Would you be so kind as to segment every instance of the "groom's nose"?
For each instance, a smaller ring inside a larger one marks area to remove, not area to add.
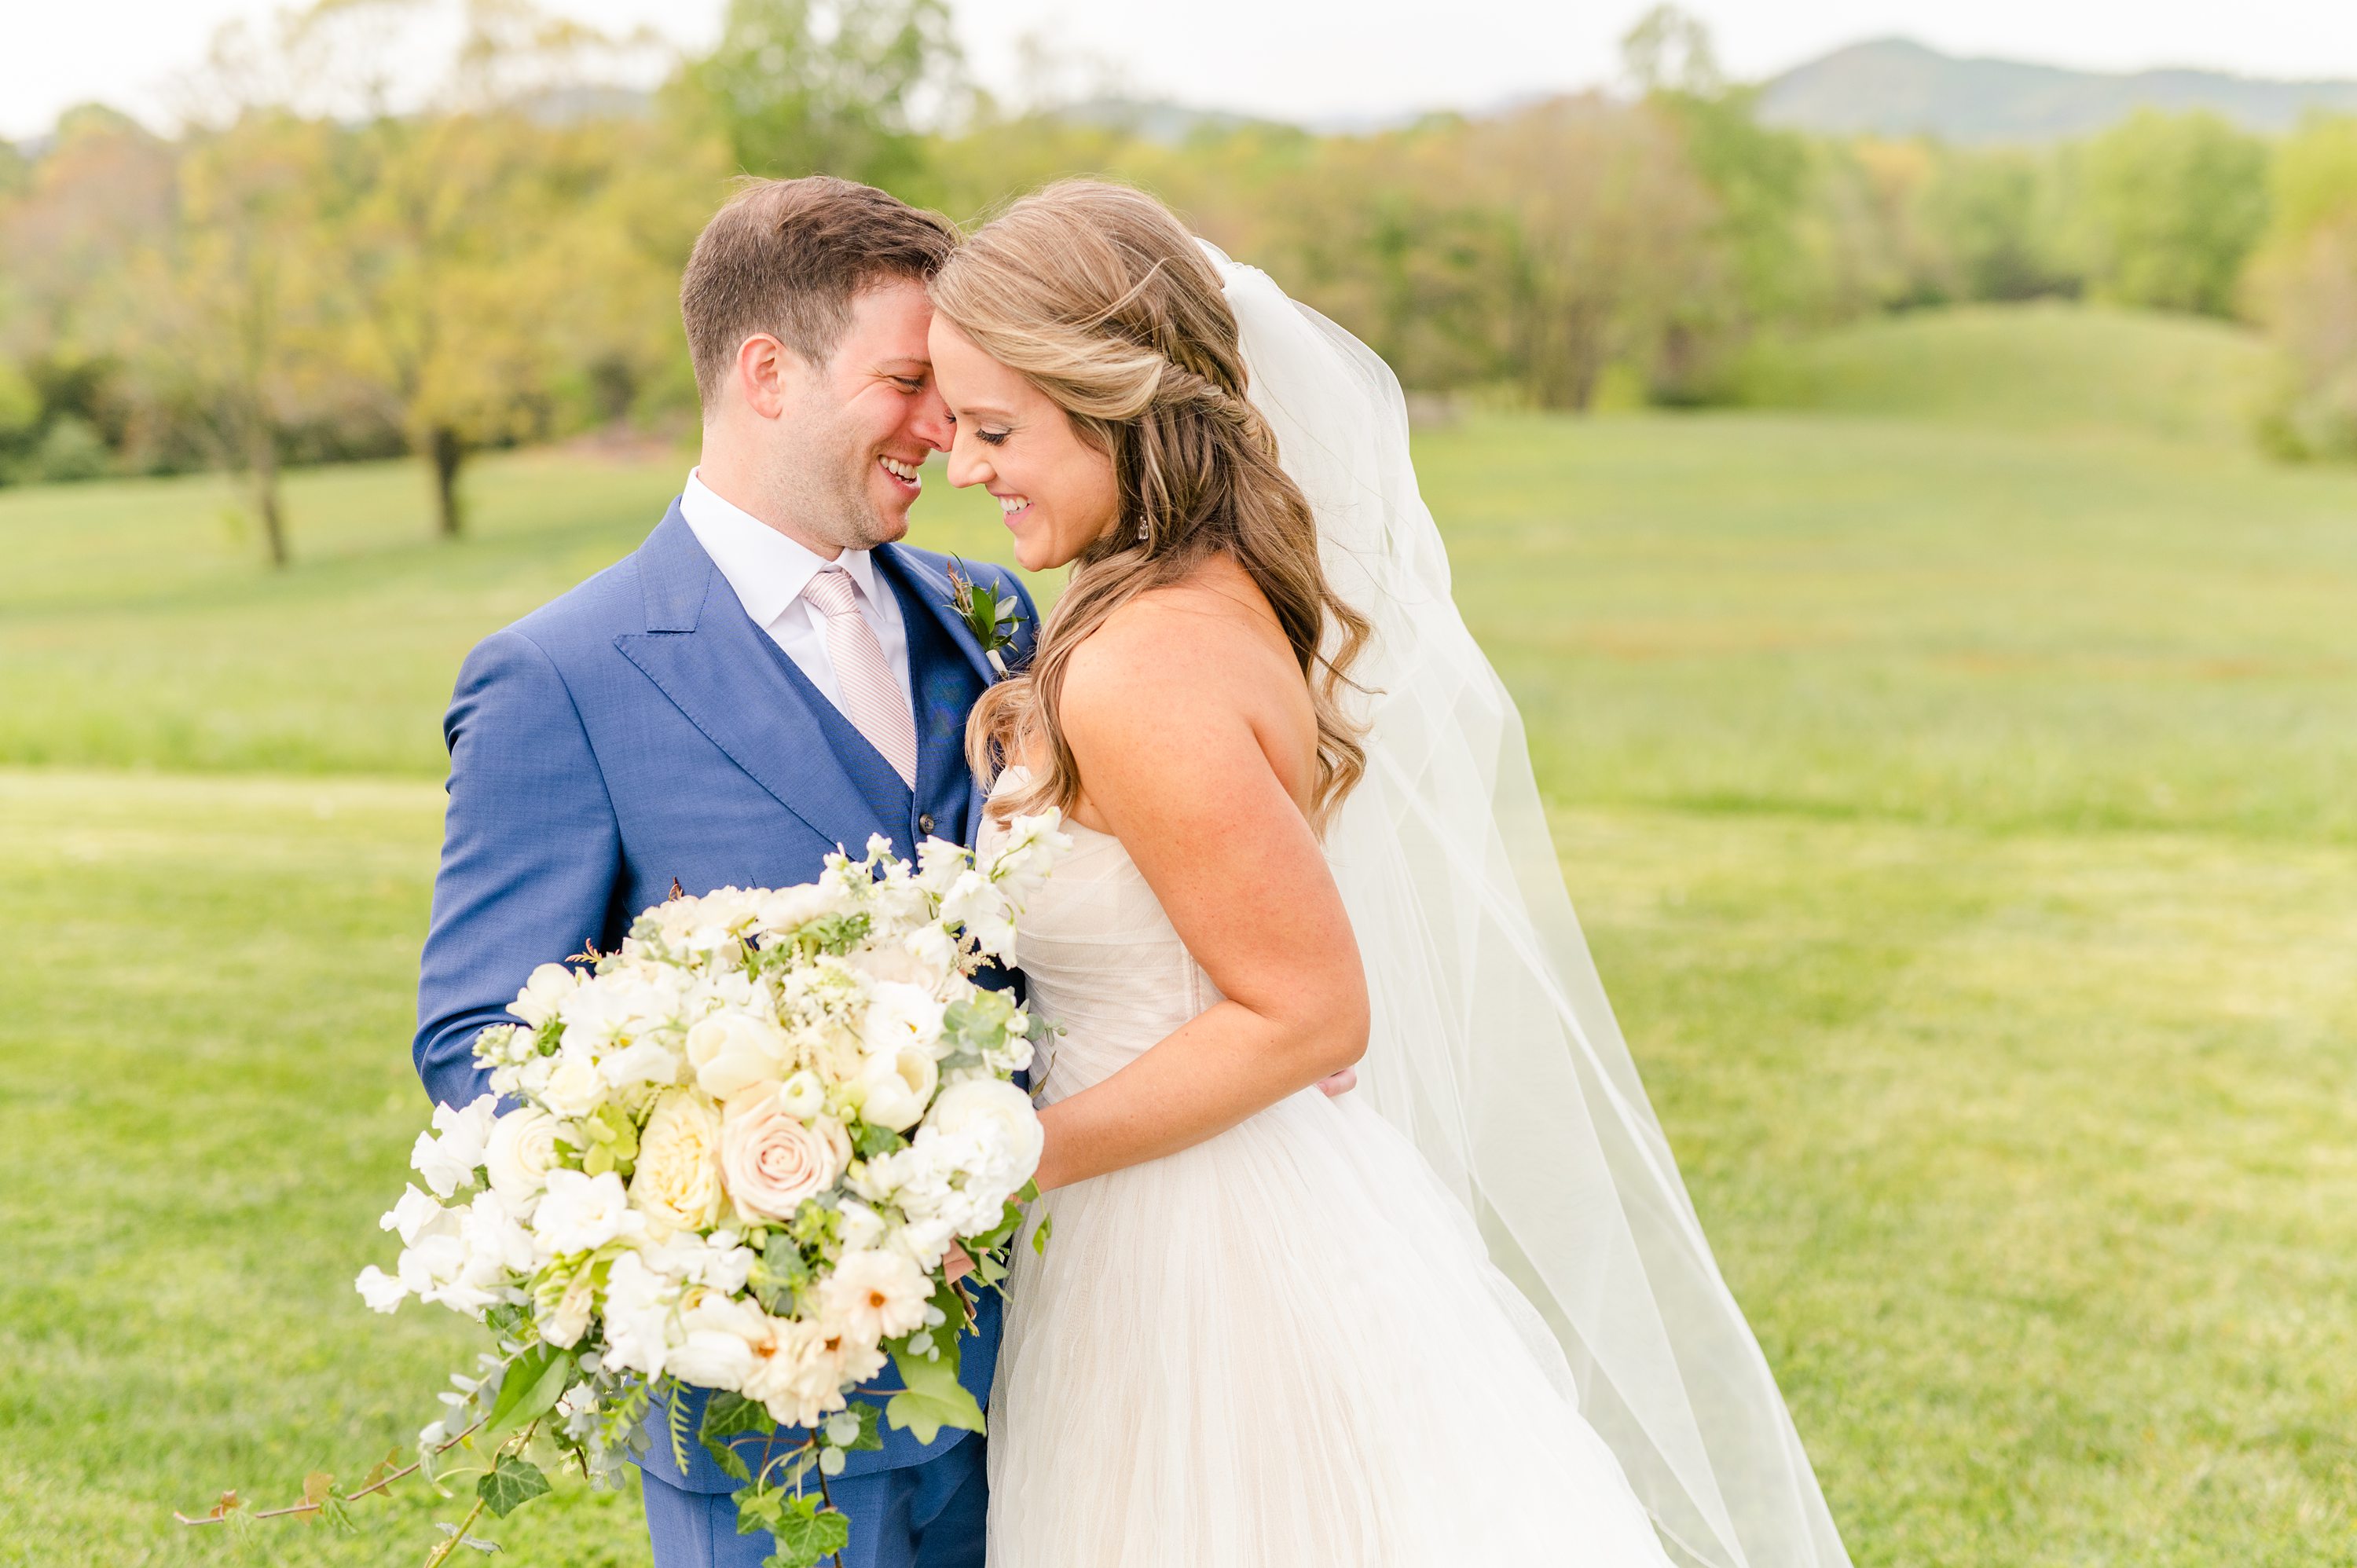
[[[911,434],[936,451],[948,451],[952,444],[954,427],[944,399],[930,379],[911,414],[909,428]]]

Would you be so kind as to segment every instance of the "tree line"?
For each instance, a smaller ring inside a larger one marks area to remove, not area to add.
[[[1743,353],[1761,338],[1943,303],[2062,295],[2250,321],[2281,344],[2282,380],[2260,434],[2286,456],[2357,454],[2357,120],[2321,118],[2270,141],[2206,114],[2144,114],[2079,144],[1994,151],[1795,133],[1761,124],[1751,89],[1723,80],[1698,24],[1664,6],[1625,39],[1626,84],[1482,116],[1437,115],[1379,134],[1322,134],[1284,124],[1205,118],[1177,133],[1120,105],[1012,111],[964,80],[943,0],[730,0],[716,46],[668,67],[651,93],[605,85],[643,39],[611,39],[507,0],[467,0],[460,40],[430,91],[401,100],[385,61],[433,0],[321,0],[261,32],[226,32],[193,83],[184,128],[167,136],[100,106],[71,111],[32,149],[0,146],[0,483],[219,467],[239,474],[270,559],[287,558],[278,475],[287,464],[414,454],[440,532],[464,532],[464,466],[474,452],[626,422],[659,429],[692,419],[695,395],[675,322],[675,281],[694,236],[737,177],[833,171],[967,220],[1047,178],[1092,171],[1139,183],[1383,352],[1410,387],[1581,411],[1605,400],[1702,404],[1730,396]]]

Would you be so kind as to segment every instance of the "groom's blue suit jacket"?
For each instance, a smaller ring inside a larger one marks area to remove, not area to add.
[[[949,605],[951,586],[943,556],[890,544],[872,553],[905,623],[920,755],[913,791],[748,616],[674,505],[637,553],[477,646],[464,664],[444,726],[452,761],[445,842],[422,966],[414,1062],[435,1101],[462,1105],[489,1090],[470,1047],[484,1026],[509,1021],[505,1011],[535,965],[619,944],[636,914],[680,886],[695,895],[721,886],[789,886],[815,878],[827,854],[884,833],[904,854],[927,833],[971,844],[982,803],[963,753],[964,717],[991,678],[983,652]],[[675,1465],[657,1409],[647,1469],[678,1487],[716,1493],[735,1486],[693,1442],[685,1473]],[[962,1362],[965,1384],[986,1404],[1001,1327],[996,1296],[985,1291]],[[886,1426],[884,1450],[849,1455],[850,1473],[920,1464],[963,1435],[950,1430],[930,1447]],[[1017,597],[1029,628],[1038,624],[1028,597],[1010,575],[977,565],[977,578]]]

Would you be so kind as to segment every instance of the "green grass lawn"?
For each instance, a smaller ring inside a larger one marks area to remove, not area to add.
[[[1420,472],[1452,542],[1460,602],[1524,704],[1573,892],[1721,1260],[1774,1364],[1860,1564],[2346,1564],[2357,1497],[2357,476],[2267,467],[2243,449],[2216,402],[2252,370],[2242,339],[2178,324],[2035,309],[1905,322],[1807,348],[1809,409],[1673,417],[1486,418],[1420,436]],[[442,1373],[470,1351],[456,1320],[369,1315],[350,1290],[423,1111],[404,1047],[438,824],[439,708],[469,642],[630,548],[678,483],[676,467],[538,453],[485,462],[474,480],[479,535],[455,549],[426,540],[421,481],[404,467],[303,474],[290,487],[298,565],[272,577],[219,520],[228,491],[206,479],[0,493],[0,935],[18,971],[0,1018],[0,1563],[414,1563],[432,1509],[418,1496],[372,1511],[367,1534],[180,1532],[167,1515],[231,1484],[275,1502],[314,1467],[360,1471],[423,1423]],[[522,1563],[642,1563],[635,1503],[573,1491],[499,1532]],[[996,523],[965,498],[926,498],[920,538],[998,559]]]

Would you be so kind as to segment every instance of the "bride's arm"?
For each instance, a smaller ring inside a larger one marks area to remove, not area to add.
[[[1226,998],[1107,1079],[1042,1111],[1048,1141],[1038,1180],[1045,1190],[1168,1155],[1202,1141],[1358,1060],[1368,1038],[1368,998],[1357,945],[1318,841],[1273,767],[1243,696],[1299,676],[1243,630],[1177,610],[1157,615],[1119,617],[1075,652],[1060,695],[1060,714],[1092,811],[1120,838],[1193,955]]]

